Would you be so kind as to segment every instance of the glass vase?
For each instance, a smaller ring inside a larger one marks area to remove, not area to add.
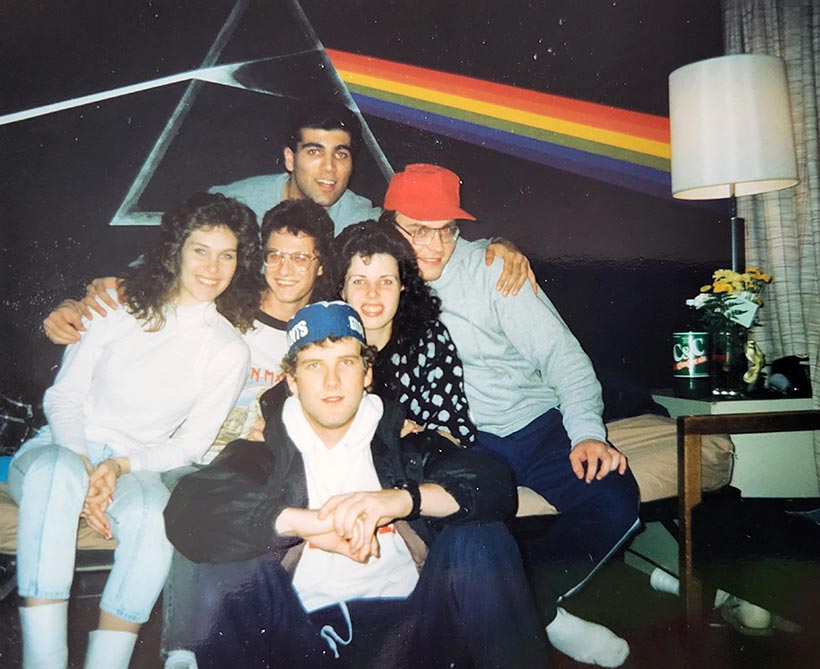
[[[745,352],[747,333],[746,329],[727,329],[713,333],[712,340],[713,349],[712,362],[712,394],[723,397],[736,397],[745,395],[746,385],[743,376],[749,367]]]

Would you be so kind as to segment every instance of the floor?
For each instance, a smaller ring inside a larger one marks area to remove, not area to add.
[[[684,643],[686,635],[678,599],[673,595],[658,593],[650,588],[647,575],[616,559],[602,570],[592,584],[568,603],[567,608],[578,615],[607,625],[629,641],[632,651],[624,669],[671,669],[701,667],[757,669],[786,667],[797,669],[820,668],[820,625],[806,625],[801,633],[775,632],[771,637],[757,638],[740,635],[715,612],[705,630],[705,651],[701,660],[687,659]],[[71,602],[70,661],[72,667],[81,667],[88,632],[96,621],[98,601],[97,597],[77,597]],[[0,604],[0,668],[20,667],[20,643],[15,596],[10,596]],[[132,669],[159,669],[158,647],[160,626],[159,605],[144,628],[131,665]],[[555,669],[573,669],[586,667],[554,652],[549,665]],[[811,598],[807,609],[815,610],[820,599],[820,583],[807,584],[806,596]],[[806,602],[795,604],[805,612]]]

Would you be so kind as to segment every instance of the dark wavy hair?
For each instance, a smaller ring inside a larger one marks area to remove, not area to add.
[[[163,309],[174,297],[179,285],[183,245],[194,230],[225,227],[237,237],[237,266],[230,285],[215,301],[218,311],[242,333],[251,327],[259,303],[261,255],[258,226],[255,214],[244,204],[220,194],[198,193],[163,215],[157,243],[145,254],[143,263],[129,269],[122,282],[125,292],[125,308],[135,317],[147,323],[149,330],[154,331],[161,329],[165,322]]]
[[[396,314],[393,319],[392,336],[400,348],[405,343],[414,344],[425,335],[430,325],[437,320],[440,314],[440,299],[433,295],[419,273],[415,252],[409,243],[396,228],[388,214],[383,214],[378,221],[367,221],[350,226],[343,230],[335,240],[333,246],[334,267],[333,272],[337,295],[341,295],[346,275],[352,260],[356,255],[367,259],[375,254],[386,254],[392,256],[397,262],[402,289]]]
[[[328,267],[334,232],[334,225],[325,208],[309,199],[284,200],[264,214],[261,229],[263,254],[272,233],[282,231],[295,235],[304,234],[312,239],[318,259],[323,268],[323,274],[318,276],[311,294],[311,301],[330,299],[332,284],[328,280],[331,271]]]
[[[355,155],[362,141],[361,123],[355,113],[342,105],[330,103],[307,102],[302,104],[292,116],[289,121],[287,145],[292,151],[296,152],[298,143],[302,140],[302,130],[306,129],[327,130],[325,131],[340,130],[347,132],[350,136],[350,150]]]

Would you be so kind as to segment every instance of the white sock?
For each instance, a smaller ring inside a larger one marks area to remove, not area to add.
[[[85,663],[85,669],[128,669],[129,662],[137,639],[137,634],[123,631],[103,630],[96,630],[89,633],[89,640]]]
[[[650,584],[653,589],[657,591],[679,596],[680,583],[678,578],[671,574],[659,568],[655,568],[650,575]],[[724,605],[730,599],[731,595],[723,590],[717,589],[715,596],[714,607],[718,608]]]
[[[64,669],[67,665],[68,652],[67,643],[67,619],[68,601],[64,602],[19,608],[23,646],[23,669]]]
[[[577,661],[612,668],[621,666],[629,655],[629,644],[604,626],[581,619],[569,613],[562,608],[558,608],[556,617],[546,628],[546,633],[553,647]]]
[[[179,650],[174,650],[169,653],[164,665],[164,669],[198,669],[195,653],[189,650],[177,649]]]

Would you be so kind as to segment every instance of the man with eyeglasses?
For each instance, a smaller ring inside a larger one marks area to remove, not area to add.
[[[505,299],[494,289],[500,270],[498,262],[486,267],[482,252],[462,242],[456,220],[476,220],[460,206],[459,176],[436,165],[416,164],[393,176],[385,197],[385,217],[393,221],[415,250],[421,274],[442,301],[441,321],[447,326],[463,362],[466,393],[478,431],[477,448],[495,453],[509,463],[515,474],[517,485],[533,489],[561,512],[545,532],[522,535],[520,542],[552,646],[579,661],[610,667],[620,666],[629,654],[628,644],[606,628],[573,616],[555,604],[575,592],[638,526],[639,492],[624,456],[607,443],[602,418],[601,388],[588,357],[544,293],[523,292]]]
[[[239,401],[245,400],[243,409],[251,411],[250,416],[244,416],[242,425],[234,424],[246,434],[252,422],[256,406],[252,401],[262,392],[283,379],[280,364],[286,348],[285,335],[287,322],[297,310],[315,299],[325,297],[322,280],[332,240],[332,223],[324,209],[310,200],[288,200],[279,204],[263,215],[262,223],[262,243],[264,287],[260,295],[260,303],[253,329],[243,335],[251,350],[251,371]],[[237,433],[225,435],[230,440],[241,436]],[[221,447],[225,442],[219,442],[216,446]]]

